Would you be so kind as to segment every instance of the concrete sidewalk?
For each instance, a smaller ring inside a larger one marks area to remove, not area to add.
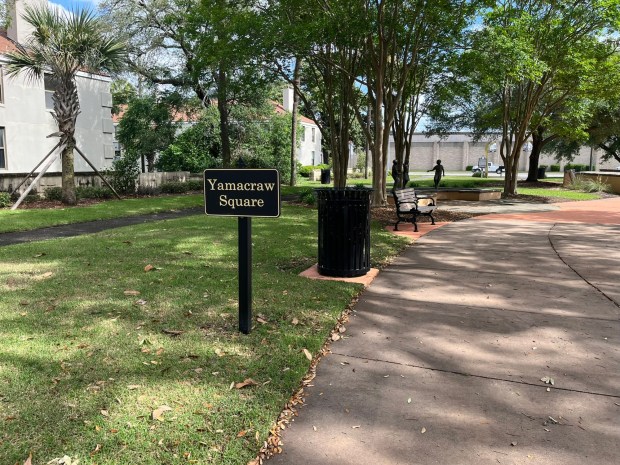
[[[283,432],[283,452],[266,462],[270,464],[310,465],[345,464],[553,464],[571,465],[620,463],[620,252],[620,198],[568,205],[563,203],[556,211],[489,216],[448,224],[421,238],[378,277],[362,295],[347,326],[346,338],[332,344],[330,353],[319,364],[313,386],[306,389],[306,402],[292,426]],[[540,378],[553,378],[553,385],[544,383]]]

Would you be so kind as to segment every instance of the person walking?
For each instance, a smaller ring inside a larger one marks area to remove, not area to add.
[[[435,171],[434,178],[434,186],[437,191],[438,187],[438,186],[441,179],[445,174],[445,172],[444,168],[441,164],[441,160],[437,160],[435,166],[431,169],[426,172]]]

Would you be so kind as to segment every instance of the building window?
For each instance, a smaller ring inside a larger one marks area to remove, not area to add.
[[[49,74],[44,74],[45,101],[46,109],[50,110],[54,109],[53,97],[55,90],[56,92],[57,85],[56,81],[53,76]]]
[[[312,165],[315,166],[316,166],[315,159],[315,151],[312,151],[311,153],[312,161]]]
[[[315,142],[315,129],[313,126],[311,134],[312,136],[312,142]]]
[[[4,127],[0,127],[0,169],[5,169],[7,168],[6,159],[5,136],[5,129]]]
[[[4,84],[3,69],[0,65],[0,104],[4,104]]]

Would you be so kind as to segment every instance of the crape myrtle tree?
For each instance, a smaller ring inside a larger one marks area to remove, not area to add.
[[[373,191],[372,205],[377,206],[386,204],[386,179],[390,132],[403,99],[407,99],[424,89],[422,83],[427,79],[428,65],[459,44],[461,34],[472,18],[480,2],[467,0],[401,1],[385,2],[377,0],[361,1],[360,13],[366,25],[364,29],[364,70],[362,77],[367,94],[372,117],[372,126],[364,125],[365,133],[372,153]],[[358,106],[360,122],[364,119]]]
[[[351,129],[355,123],[355,101],[359,94],[356,84],[360,70],[363,41],[361,18],[355,12],[358,7],[356,2],[333,1],[321,2],[304,2],[297,0],[279,0],[268,4],[258,15],[261,26],[262,47],[264,51],[265,65],[294,88],[295,98],[300,100],[300,105],[304,114],[314,120],[321,132],[324,152],[328,158],[324,162],[331,162],[334,173],[334,185],[341,188],[346,185]]]
[[[519,0],[515,1],[499,1],[484,14],[481,26],[471,31],[470,46],[460,57],[459,63],[442,88],[443,100],[434,109],[435,129],[469,128],[478,136],[498,131],[501,138],[499,150],[506,170],[503,196],[516,195],[518,164],[525,142],[533,137],[538,144],[544,141],[544,129],[560,119],[559,114],[566,111],[574,113],[569,119],[577,120],[584,107],[573,104],[595,92],[594,82],[613,51],[613,44],[603,39],[613,31],[617,31],[620,14],[620,3],[616,0],[578,0],[534,1]]]
[[[78,71],[94,72],[111,72],[119,69],[125,60],[125,50],[124,43],[107,35],[100,19],[92,12],[86,9],[70,12],[49,9],[45,6],[25,7],[24,19],[34,28],[29,40],[16,51],[7,53],[7,72],[9,76],[24,73],[32,80],[41,80],[47,72],[51,74],[55,87],[53,98],[54,109],[53,116],[58,126],[62,149],[62,202],[74,206],[77,202],[75,191],[74,166],[74,156],[76,123],[80,110],[76,78]]]
[[[351,121],[356,117],[371,148],[373,176],[373,206],[386,203],[386,178],[390,131],[399,108],[404,121],[406,110],[402,110],[401,102],[423,91],[431,68],[428,63],[441,57],[446,49],[454,49],[463,30],[480,2],[462,0],[414,1],[397,0],[386,2],[375,0],[304,2],[297,0],[280,0],[277,4],[281,9],[283,18],[290,10],[298,12],[291,21],[281,21],[288,32],[284,37],[291,42],[285,50],[275,47],[283,61],[292,56],[301,57],[307,65],[302,70],[302,85],[312,90],[316,100],[301,98],[328,140],[334,168],[336,185],[344,185],[346,181],[349,133],[353,125]],[[372,122],[366,123],[369,106]]]

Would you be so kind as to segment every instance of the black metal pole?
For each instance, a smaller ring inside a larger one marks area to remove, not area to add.
[[[251,230],[251,217],[238,217],[238,266],[239,288],[239,331],[245,334],[249,334],[251,330],[252,314],[252,253]]]

